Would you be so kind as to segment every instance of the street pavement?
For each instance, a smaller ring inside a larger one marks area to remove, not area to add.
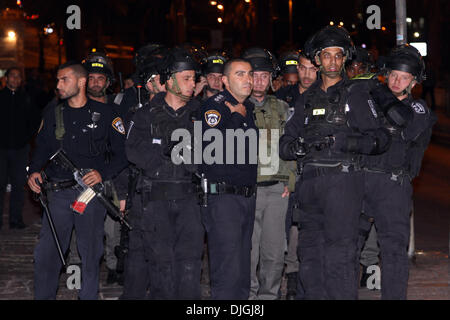
[[[450,196],[450,119],[438,111],[439,121],[435,128],[432,143],[425,154],[421,174],[414,182],[415,239],[416,257],[411,263],[408,292],[408,300],[449,300],[449,246]],[[41,210],[37,202],[32,201],[31,193],[27,193],[24,211],[24,220],[28,227],[22,230],[9,230],[8,225],[8,199],[5,202],[5,207],[3,219],[3,227],[0,231],[0,300],[26,300],[33,299],[33,250],[37,242],[40,228]],[[104,261],[101,268],[100,287],[99,298],[103,300],[117,300],[122,291],[122,287],[118,285],[106,285],[106,269]],[[77,290],[68,290],[66,283],[69,274],[62,273],[57,299],[62,300],[77,300]],[[207,256],[205,255],[202,276],[202,299],[208,299],[210,295],[207,265]],[[360,300],[380,300],[380,291],[364,289],[359,289],[359,296]],[[284,279],[281,290],[283,299],[286,292],[286,279]],[[9,198],[9,192],[5,196]]]

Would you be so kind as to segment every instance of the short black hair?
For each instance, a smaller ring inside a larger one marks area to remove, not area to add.
[[[76,74],[78,78],[86,78],[88,77],[88,73],[84,66],[80,63],[75,61],[69,61],[59,66],[57,71],[59,71],[63,69],[69,68]]]
[[[19,71],[20,75],[21,73],[21,69],[19,67],[15,66],[8,68],[6,72],[5,71],[5,76],[8,77],[11,71],[15,70]]]
[[[242,58],[235,58],[226,62],[224,66],[223,75],[228,77],[231,69],[232,64],[238,62],[242,62],[250,64],[251,67],[251,63],[247,60]]]

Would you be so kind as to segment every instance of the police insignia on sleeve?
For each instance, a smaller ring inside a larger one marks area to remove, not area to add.
[[[210,110],[205,113],[205,118],[206,122],[210,127],[214,127],[218,125],[221,119],[221,115],[218,111],[214,110]]]
[[[425,109],[423,105],[417,102],[413,102],[412,105],[412,107],[416,113],[420,114],[424,114],[426,113]]]
[[[119,117],[118,117],[114,119],[112,123],[113,128],[120,133],[125,135],[125,127],[124,127],[122,119]]]

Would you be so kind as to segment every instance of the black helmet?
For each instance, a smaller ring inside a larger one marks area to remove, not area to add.
[[[146,83],[154,76],[159,74],[159,66],[162,62],[168,51],[168,50],[165,46],[157,44],[149,44],[139,49],[136,55],[135,60],[137,72],[142,83]]]
[[[227,62],[227,59],[224,53],[215,53],[210,55],[202,61],[202,75],[206,75],[210,73],[223,73],[225,63]]]
[[[273,76],[279,71],[279,67],[273,54],[268,50],[256,47],[246,50],[242,56],[242,58],[249,61],[252,67],[253,71],[266,71],[271,72]]]
[[[283,74],[293,73],[297,73],[297,69],[299,58],[299,53],[294,51],[295,52],[290,52],[283,55],[282,54],[280,65],[282,75]]]
[[[140,70],[146,66],[149,62],[152,62],[153,58],[154,57],[166,52],[167,48],[163,45],[156,43],[150,43],[140,48],[139,48],[135,55],[134,60],[135,65],[138,70]]]
[[[316,55],[320,53],[323,49],[331,47],[340,47],[342,48],[347,59],[352,59],[352,57],[355,52],[355,48],[352,40],[348,32],[345,28],[341,27],[331,26],[326,26],[309,38],[305,44],[305,53],[310,60],[315,61]]]
[[[194,70],[197,75],[200,71],[200,66],[198,62],[193,58],[191,54],[182,48],[176,47],[169,51],[160,65],[160,81],[163,85],[174,73],[181,72],[187,70]]]
[[[372,63],[371,56],[369,52],[365,49],[361,47],[356,47],[354,56],[352,57],[351,61],[355,62],[359,62],[364,64],[367,65],[371,65]]]
[[[404,44],[393,49],[390,54],[387,60],[386,68],[390,70],[395,70],[407,72],[412,74],[415,78],[418,83],[422,82],[425,78],[425,64],[421,55],[419,51],[414,47],[408,44]]]
[[[89,74],[94,73],[98,73],[103,74],[109,79],[111,83],[114,81],[114,75],[113,71],[112,62],[109,57],[105,54],[101,53],[90,53],[87,58],[82,61],[83,66],[84,66]]]

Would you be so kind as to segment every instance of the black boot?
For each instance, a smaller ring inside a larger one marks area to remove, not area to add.
[[[286,274],[287,278],[287,287],[286,300],[295,300],[296,295],[297,291],[297,272],[291,272],[293,273],[288,273]]]

